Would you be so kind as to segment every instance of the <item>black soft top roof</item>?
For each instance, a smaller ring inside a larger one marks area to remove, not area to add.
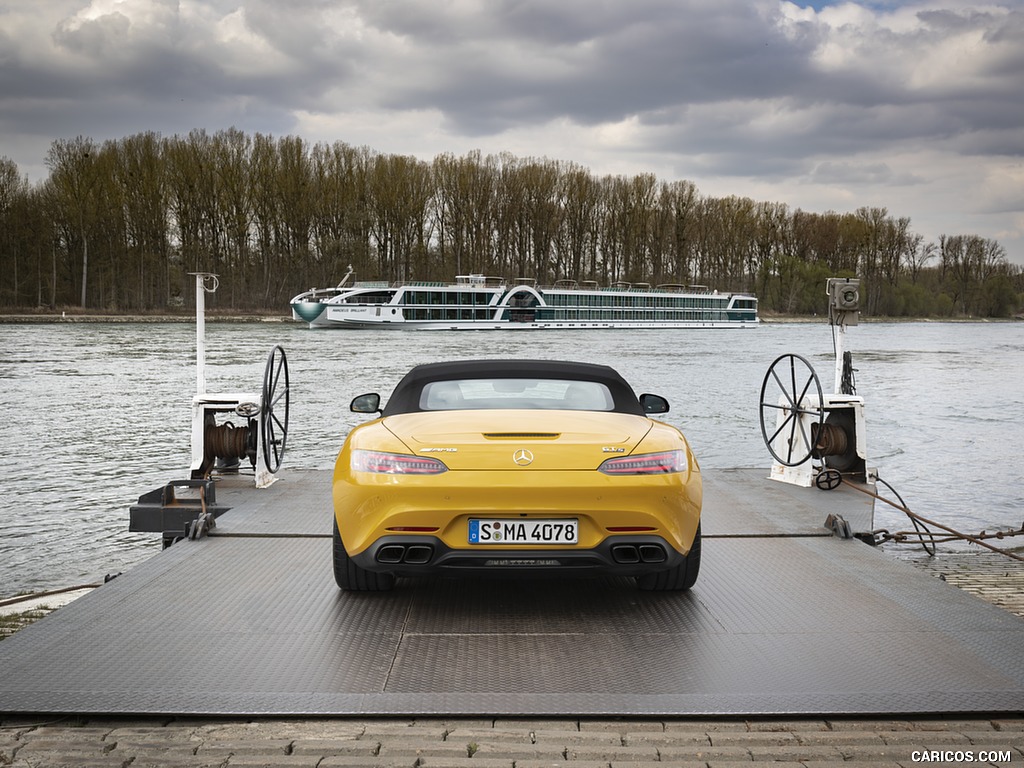
[[[479,378],[535,378],[595,381],[607,386],[612,396],[615,412],[645,416],[636,394],[620,374],[609,366],[567,361],[498,359],[494,360],[469,360],[424,364],[414,367],[400,380],[381,415],[385,416],[422,411],[419,405],[422,388],[429,382]]]

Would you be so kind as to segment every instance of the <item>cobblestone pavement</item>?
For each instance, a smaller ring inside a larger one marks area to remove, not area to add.
[[[975,548],[968,552],[944,553],[940,557],[930,558],[919,556],[908,558],[915,566],[963,590],[971,593],[990,603],[1024,618],[1024,564],[1000,554]],[[1024,548],[1019,547],[1011,551],[1018,555],[1024,555]]]
[[[507,719],[286,719],[246,720],[103,718],[48,720],[21,716],[0,718],[0,765],[20,768],[128,766],[132,768],[298,766],[324,768],[347,766],[401,768],[544,768],[563,765],[578,768],[639,768],[656,765],[691,766],[757,765],[822,766],[842,763],[847,766],[980,765],[1024,765],[1024,718],[779,720]]]

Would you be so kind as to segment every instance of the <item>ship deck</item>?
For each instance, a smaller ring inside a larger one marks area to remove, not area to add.
[[[262,715],[801,716],[1024,712],[1024,621],[854,539],[836,539],[823,524],[828,513],[839,513],[858,531],[871,526],[871,498],[845,487],[827,492],[772,483],[763,469],[705,470],[704,549],[700,580],[688,594],[640,593],[625,579],[402,579],[391,594],[349,594],[336,589],[331,570],[329,471],[286,471],[270,489],[256,490],[242,478],[220,481],[216,501],[229,507],[208,538],[178,543],[0,643],[0,712],[141,715]]]

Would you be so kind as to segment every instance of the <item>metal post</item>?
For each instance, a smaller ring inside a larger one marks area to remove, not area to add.
[[[834,335],[835,351],[835,375],[833,392],[837,394],[841,393],[844,363],[843,359],[844,355],[846,328],[846,323],[840,320],[836,325],[837,329]]]
[[[833,328],[833,335],[835,350],[835,369],[834,390],[835,394],[852,394],[842,392],[846,330],[848,325],[857,325],[859,321],[859,290],[860,280],[853,278],[828,278],[826,285],[826,293],[829,298],[829,321]]]
[[[206,275],[202,273],[195,273],[196,283],[196,359],[197,395],[205,395],[205,293],[204,280]]]
[[[206,393],[205,366],[205,292],[214,293],[220,285],[216,274],[208,273],[189,273],[194,275],[196,279],[196,346],[197,368],[197,394],[201,396]]]

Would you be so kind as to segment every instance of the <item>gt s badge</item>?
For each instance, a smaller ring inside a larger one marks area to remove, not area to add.
[[[602,447],[602,452],[607,453],[625,453],[627,449],[619,447]]]

